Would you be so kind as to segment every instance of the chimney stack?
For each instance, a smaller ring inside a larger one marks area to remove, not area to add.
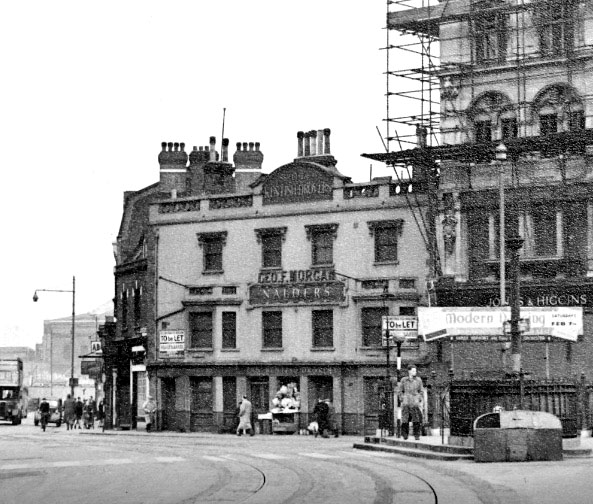
[[[331,154],[330,143],[330,136],[331,132],[329,128],[317,130],[312,130],[305,133],[300,130],[297,134],[297,159],[307,158],[311,158],[310,161],[320,164],[329,168],[335,169],[337,162]]]
[[[251,191],[250,185],[260,177],[264,154],[260,150],[260,142],[242,142],[244,143],[236,142],[237,149],[233,157],[233,162],[235,166],[235,187],[237,193],[243,193]]]
[[[188,156],[184,149],[185,143],[161,142],[162,149],[158,157],[160,168],[160,191],[171,193],[184,193],[186,190],[186,184],[187,164]]]

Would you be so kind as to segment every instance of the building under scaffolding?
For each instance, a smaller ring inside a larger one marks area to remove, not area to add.
[[[524,240],[520,255],[521,303],[525,306],[582,306],[585,311],[585,334],[582,343],[550,343],[557,351],[547,354],[548,346],[535,344],[526,355],[524,367],[533,373],[547,376],[592,370],[586,363],[592,347],[589,313],[593,308],[593,99],[591,88],[593,73],[593,2],[586,0],[462,0],[422,1],[387,1],[387,107],[386,128],[387,152],[363,155],[393,166],[411,168],[414,180],[428,182],[429,194],[424,212],[438,304],[444,306],[497,306],[509,299],[505,289],[507,253],[503,237],[518,233]],[[458,344],[455,359],[467,368],[501,367],[492,354],[474,345]],[[506,345],[485,343],[498,352],[504,368]],[[452,345],[448,363],[453,364]]]

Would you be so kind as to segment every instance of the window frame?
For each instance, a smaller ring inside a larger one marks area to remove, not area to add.
[[[227,234],[226,230],[220,232],[198,233],[198,242],[201,249],[202,247],[202,274],[220,274],[224,272],[223,265],[223,251],[226,244]]]
[[[237,312],[233,311],[223,311],[221,315],[221,333],[222,331],[221,348],[224,349],[237,349]]]
[[[491,14],[478,18],[475,25],[475,56],[477,64],[482,64],[496,62],[501,63],[506,60],[507,52],[507,21],[506,14],[500,12],[496,12]]]
[[[202,310],[198,311],[191,311],[188,316],[189,338],[189,349],[212,349],[213,347],[214,312],[211,310]],[[202,329],[203,326],[195,324],[196,319],[207,315],[209,319],[209,328],[207,324],[206,329]],[[204,339],[202,335],[207,335]],[[208,344],[200,344],[202,343],[210,343]]]
[[[310,225],[305,226],[308,241],[311,241],[311,256],[312,266],[316,267],[329,266],[333,265],[334,259],[334,242],[337,237],[338,224],[333,224]],[[323,239],[325,243],[321,243]]]
[[[334,344],[334,340],[333,336],[334,332],[334,310],[312,310],[311,322],[312,326],[312,348],[333,348]]]
[[[361,322],[362,344],[363,347],[378,347],[382,346],[382,316],[389,316],[389,308],[384,306],[367,306],[361,308]],[[372,311],[379,314],[378,320],[371,320],[372,323],[368,323],[369,319],[365,314],[369,313]]]
[[[283,320],[282,311],[262,311],[262,349],[283,349],[283,340]]]

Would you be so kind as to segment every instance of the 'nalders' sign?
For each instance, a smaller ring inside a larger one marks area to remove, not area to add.
[[[161,330],[159,333],[159,353],[161,357],[169,357],[182,356],[185,349],[185,330]]]

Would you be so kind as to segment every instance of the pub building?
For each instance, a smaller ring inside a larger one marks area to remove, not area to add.
[[[263,155],[256,143],[238,143],[232,164],[228,160],[228,141],[224,138],[220,159],[212,136],[209,148],[195,149],[189,156],[189,166],[164,162],[181,152],[162,146],[160,188],[167,188],[169,196],[149,204],[148,231],[154,238],[153,259],[148,261],[145,279],[152,278],[155,311],[147,326],[145,363],[150,389],[158,405],[158,429],[166,430],[231,432],[236,424],[235,411],[243,393],[252,401],[256,414],[268,414],[278,391],[292,383],[300,393],[300,427],[305,429],[317,399],[332,400],[340,432],[351,434],[376,431],[380,389],[387,375],[396,379],[395,352],[392,347],[390,368],[380,332],[383,315],[415,315],[423,299],[427,268],[426,249],[405,195],[413,195],[418,202],[424,201],[424,192],[412,181],[383,177],[356,184],[337,170],[337,161],[330,152],[329,129],[297,134],[297,158],[265,175],[261,170]],[[402,345],[402,361],[417,363],[423,371],[427,363],[427,345],[414,339]]]

